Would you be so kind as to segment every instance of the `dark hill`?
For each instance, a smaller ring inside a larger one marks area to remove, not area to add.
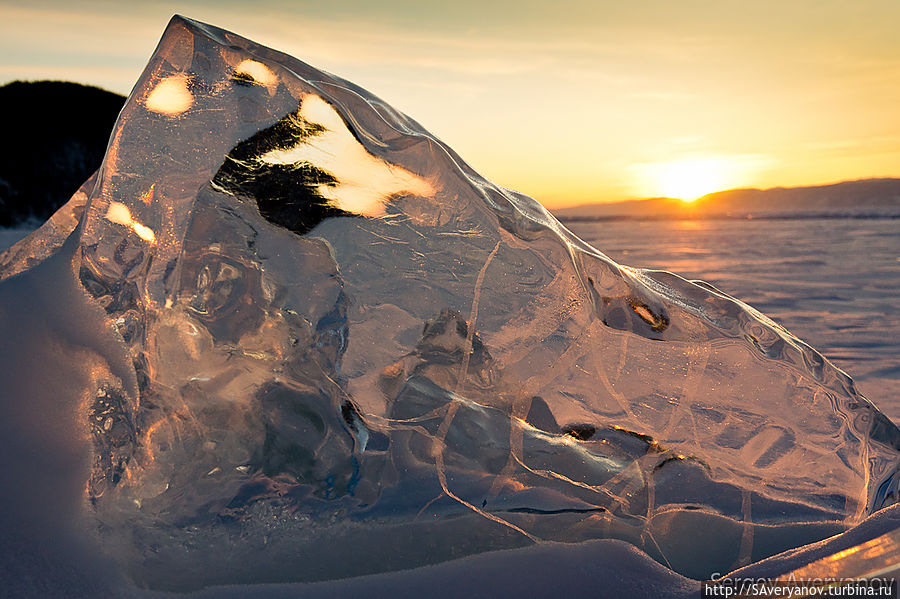
[[[52,81],[25,82],[16,81],[0,87],[0,111],[5,117],[4,130],[5,138],[0,146],[0,226],[9,227],[30,219],[44,220],[63,204],[100,165],[116,118],[124,103],[124,96],[97,88],[68,82]]]

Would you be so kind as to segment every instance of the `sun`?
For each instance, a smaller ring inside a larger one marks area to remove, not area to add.
[[[689,203],[709,193],[729,188],[729,165],[723,159],[709,158],[704,159],[688,159],[649,165],[649,182],[654,190],[654,195],[679,199]]]

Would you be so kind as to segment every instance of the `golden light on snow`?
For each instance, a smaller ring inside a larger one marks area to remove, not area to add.
[[[429,181],[401,167],[389,163],[369,153],[353,136],[338,113],[330,105],[317,95],[309,94],[302,99],[300,114],[308,122],[322,125],[327,130],[287,150],[274,150],[264,155],[261,159],[271,164],[291,164],[307,162],[331,174],[339,182],[334,185],[319,185],[317,189],[320,195],[332,201],[335,206],[351,213],[375,217],[384,215],[387,199],[397,194],[404,193],[426,197],[432,196],[436,190]]]
[[[151,111],[171,116],[183,113],[193,104],[193,96],[188,89],[188,79],[186,75],[180,74],[165,78],[156,85],[147,97],[146,106]]]
[[[154,231],[141,223],[133,219],[129,209],[126,205],[118,202],[112,202],[109,207],[106,214],[106,219],[111,222],[129,227],[142,239],[150,243],[155,243],[156,239]]]
[[[733,186],[733,166],[724,158],[693,158],[667,162],[644,165],[644,176],[650,189],[651,195],[681,199],[686,202],[692,202],[706,194],[726,189]]]
[[[262,85],[268,87],[277,83],[277,77],[269,67],[258,61],[249,59],[245,59],[236,66],[235,71],[235,75],[249,78]]]

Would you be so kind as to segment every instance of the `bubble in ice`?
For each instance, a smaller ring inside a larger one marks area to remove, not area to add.
[[[1,291],[38,296],[50,315],[40,329],[59,347],[81,348],[53,359],[78,375],[55,387],[18,383],[5,399],[8,405],[53,405],[52,423],[61,431],[84,431],[84,458],[70,470],[99,544],[141,586],[179,590],[229,583],[326,580],[416,567],[468,555],[553,541],[574,544],[604,537],[627,541],[678,573],[703,578],[842,531],[897,498],[899,430],[857,391],[847,376],[770,319],[705,283],[617,264],[570,233],[535,200],[488,182],[422,126],[355,85],[221,29],[176,16],[118,118],[102,168],[44,228],[0,256]],[[6,366],[23,381],[36,375],[33,368]],[[50,275],[62,292],[46,292]]]

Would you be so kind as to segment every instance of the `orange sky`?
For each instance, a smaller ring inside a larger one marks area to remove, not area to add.
[[[360,84],[399,108],[456,149],[473,167],[496,182],[528,193],[550,207],[655,195],[693,196],[727,187],[805,185],[876,176],[900,176],[900,5],[896,0],[846,1],[818,0],[760,1],[643,0],[639,2],[490,2],[463,0],[433,6],[425,2],[345,2],[334,8],[311,2],[144,2],[130,8],[115,2],[4,2],[0,7],[0,80],[52,78],[80,81],[127,93],[140,72],[170,16],[176,12],[228,28]]]

